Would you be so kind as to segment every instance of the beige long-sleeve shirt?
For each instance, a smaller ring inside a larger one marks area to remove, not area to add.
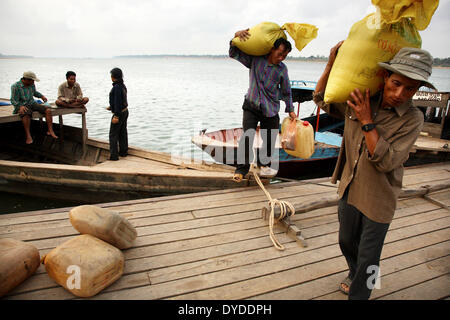
[[[58,88],[58,99],[64,101],[64,102],[68,102],[73,99],[79,99],[83,98],[83,94],[80,86],[76,81],[72,88],[70,88],[67,82],[68,81],[64,81]]]
[[[373,155],[370,155],[366,146],[364,136],[361,125],[354,112],[346,103],[334,104],[326,104],[323,100],[324,95],[323,92],[314,95],[314,102],[324,111],[337,118],[345,119],[345,127],[340,152],[331,182],[336,183],[339,179],[338,193],[341,198],[348,187],[348,203],[354,206],[371,220],[381,223],[390,223],[394,215],[398,196],[401,190],[404,169],[403,164],[409,157],[409,152],[417,138],[422,128],[424,120],[423,113],[417,108],[412,106],[411,100],[398,107],[389,109],[381,108],[382,96],[381,91],[370,99],[373,121],[380,136]]]

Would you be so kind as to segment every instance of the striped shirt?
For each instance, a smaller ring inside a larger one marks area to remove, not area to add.
[[[268,63],[268,56],[255,56],[247,55],[236,47],[230,44],[229,55],[232,58],[240,62],[249,69],[249,88],[245,97],[254,108],[261,110],[264,116],[271,117],[277,115],[280,109],[280,100],[284,101],[286,105],[285,112],[288,113],[294,111],[292,96],[287,67],[282,62],[277,65]]]
[[[20,106],[28,106],[32,105],[36,103],[33,97],[41,98],[43,95],[37,91],[35,85],[27,86],[24,85],[20,79],[18,82],[14,83],[11,87],[11,97],[10,102],[14,107],[13,114],[17,114]]]

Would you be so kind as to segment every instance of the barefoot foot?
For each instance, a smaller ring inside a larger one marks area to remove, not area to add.
[[[48,135],[54,138],[54,139],[58,139],[58,135],[57,137],[53,131],[52,132],[48,131],[47,134]]]

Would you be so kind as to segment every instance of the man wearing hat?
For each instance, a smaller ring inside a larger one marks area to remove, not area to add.
[[[402,187],[403,163],[408,159],[410,150],[422,129],[424,118],[423,114],[418,108],[413,107],[411,99],[422,85],[435,89],[428,79],[432,71],[432,57],[427,51],[414,48],[402,48],[391,61],[379,64],[383,73],[384,83],[383,89],[371,96],[368,88],[363,92],[356,88],[351,94],[351,99],[344,103],[326,104],[323,99],[329,75],[342,41],[331,49],[329,59],[325,69],[317,84],[314,94],[314,100],[317,105],[331,115],[346,120],[340,152],[332,178],[333,184],[340,180],[338,191],[340,199],[338,208],[339,230],[339,245],[349,267],[348,276],[338,285],[341,291],[349,295],[349,299],[368,299],[379,275],[379,262],[384,240],[395,211],[397,199]]]
[[[23,77],[11,86],[11,103],[14,107],[13,114],[19,114],[23,123],[26,135],[26,144],[31,144],[33,141],[30,131],[31,118],[33,111],[37,111],[45,116],[48,128],[47,135],[51,136],[56,139],[58,138],[53,131],[51,109],[47,106],[39,104],[35,101],[33,97],[41,98],[45,102],[47,102],[47,98],[36,90],[34,83],[36,81],[40,81],[36,76],[34,72],[28,71],[23,73]]]

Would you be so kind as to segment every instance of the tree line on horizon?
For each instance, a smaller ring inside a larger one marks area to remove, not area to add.
[[[125,55],[115,56],[112,58],[147,58],[170,57],[189,57],[212,58],[225,58],[229,55],[192,55],[170,54],[156,54],[154,55]],[[314,56],[312,55],[308,57],[298,57],[288,56],[287,60],[301,61],[326,62],[328,59],[328,57],[321,55],[316,55]],[[450,67],[450,57],[445,58],[434,58],[433,62],[433,66],[440,67]],[[33,56],[23,55],[5,55],[0,52],[0,58],[34,58]]]

